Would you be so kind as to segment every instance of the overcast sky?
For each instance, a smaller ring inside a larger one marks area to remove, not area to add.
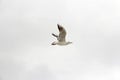
[[[0,80],[120,80],[120,0],[0,0]],[[57,26],[58,23],[64,26],[67,31],[67,40],[74,43],[66,46],[52,46],[51,43],[56,40],[50,33],[58,33]]]

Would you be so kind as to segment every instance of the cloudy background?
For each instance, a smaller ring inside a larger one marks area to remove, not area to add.
[[[0,0],[0,80],[120,80],[120,4],[120,0]],[[67,38],[68,40],[73,42],[73,44],[66,46],[50,46],[51,43],[57,39],[51,36],[51,32],[58,33],[56,23],[62,24],[66,28],[68,33]]]

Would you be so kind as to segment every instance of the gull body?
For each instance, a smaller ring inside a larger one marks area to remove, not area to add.
[[[58,39],[56,40],[58,41],[53,42],[52,45],[62,45],[60,46],[65,45],[67,45],[73,43],[68,41],[66,43],[66,38],[65,40],[66,36],[66,29],[65,31],[64,27],[60,26],[62,25],[57,24],[59,32],[59,35],[57,35],[53,33],[51,34]]]

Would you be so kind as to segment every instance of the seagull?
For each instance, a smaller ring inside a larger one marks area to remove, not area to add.
[[[73,43],[68,41],[66,42],[65,38],[66,36],[66,29],[65,31],[64,27],[60,26],[62,25],[57,24],[59,32],[59,35],[57,35],[53,33],[51,34],[58,39],[57,40],[57,41],[54,42],[50,45],[62,45],[60,46],[64,45],[67,45]]]

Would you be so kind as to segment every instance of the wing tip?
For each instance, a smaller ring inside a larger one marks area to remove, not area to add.
[[[60,24],[57,24],[58,28],[60,31],[64,29],[63,28]]]

